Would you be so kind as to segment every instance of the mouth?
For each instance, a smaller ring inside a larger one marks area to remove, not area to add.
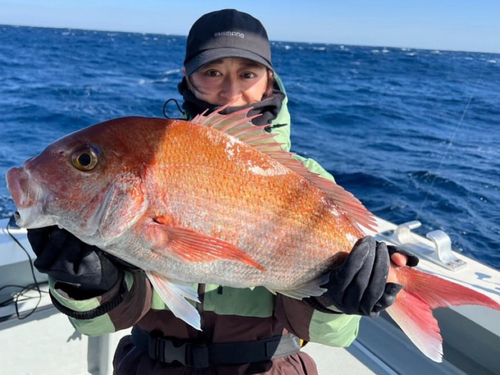
[[[30,180],[29,175],[21,166],[20,168],[12,168],[8,170],[6,175],[7,187],[16,206],[17,210],[14,215],[17,225],[24,228],[37,228],[49,225],[53,225],[54,221],[52,217],[42,215],[42,205],[39,198],[40,194],[40,189]]]
[[[23,168],[12,168],[7,171],[6,177],[7,187],[15,204],[17,208],[23,208],[29,206],[29,194],[25,194],[28,190],[28,176]]]

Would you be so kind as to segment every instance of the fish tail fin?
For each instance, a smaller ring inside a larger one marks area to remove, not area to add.
[[[391,317],[400,327],[415,345],[428,357],[436,362],[442,362],[442,339],[437,321],[433,316],[431,308],[467,305],[478,305],[500,310],[500,304],[485,295],[466,287],[444,279],[407,267],[398,268],[398,278],[404,288],[398,295],[395,303],[386,310]]]

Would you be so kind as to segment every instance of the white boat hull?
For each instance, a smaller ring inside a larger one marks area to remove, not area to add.
[[[433,362],[422,355],[386,314],[378,318],[362,318],[359,338],[348,348],[333,348],[311,343],[307,344],[304,350],[315,358],[321,375],[348,374],[500,374],[500,312],[477,306],[462,306],[435,310],[444,341],[444,362],[440,364]],[[1,373],[7,375],[30,374],[45,375],[112,374],[112,359],[115,347],[122,336],[128,334],[129,330],[94,338],[82,336],[72,327],[67,318],[53,307],[47,293],[43,293],[37,309],[31,316],[22,320],[17,319],[14,305],[0,307],[0,355]],[[500,302],[500,272],[454,252],[456,257],[466,262],[467,266],[457,271],[451,271],[425,259],[421,260],[419,268],[473,288]],[[5,230],[8,220],[0,220],[0,287],[8,284],[27,285],[33,282],[27,255]],[[27,241],[25,229],[9,229],[32,258],[36,258]],[[32,290],[29,294],[33,298],[18,304],[21,314],[28,314],[38,302],[38,293]],[[397,226],[379,218],[381,232],[393,231]],[[415,248],[420,241],[425,246],[432,246],[431,242],[415,234],[415,243],[409,244]],[[47,280],[44,275],[35,273],[39,282]],[[4,291],[0,296],[3,301],[8,295]]]

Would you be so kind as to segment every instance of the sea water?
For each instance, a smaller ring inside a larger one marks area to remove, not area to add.
[[[272,42],[273,65],[286,86],[292,120],[292,151],[316,160],[335,176],[337,182],[353,193],[375,214],[395,224],[418,219],[423,225],[417,232],[442,229],[450,235],[454,249],[493,267],[500,268],[500,57],[496,54],[340,45]],[[176,87],[181,79],[186,37],[148,34],[23,27],[0,26],[0,177],[3,182],[7,170],[42,151],[48,144],[68,133],[111,118],[133,115],[163,117],[163,103],[170,98],[181,100]],[[9,217],[16,209],[4,184],[0,183],[0,217]],[[169,116],[179,116],[174,104],[170,103],[165,110]]]

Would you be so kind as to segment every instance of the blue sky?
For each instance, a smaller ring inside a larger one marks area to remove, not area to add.
[[[261,20],[268,31],[271,40],[366,45],[376,46],[420,48],[444,50],[476,51],[500,53],[500,0],[342,0],[312,0],[308,1],[260,0],[220,1],[194,0],[175,1],[159,0],[8,0],[0,0],[0,24],[56,27],[187,35],[192,23],[203,14],[216,9],[233,8],[250,13]]]

